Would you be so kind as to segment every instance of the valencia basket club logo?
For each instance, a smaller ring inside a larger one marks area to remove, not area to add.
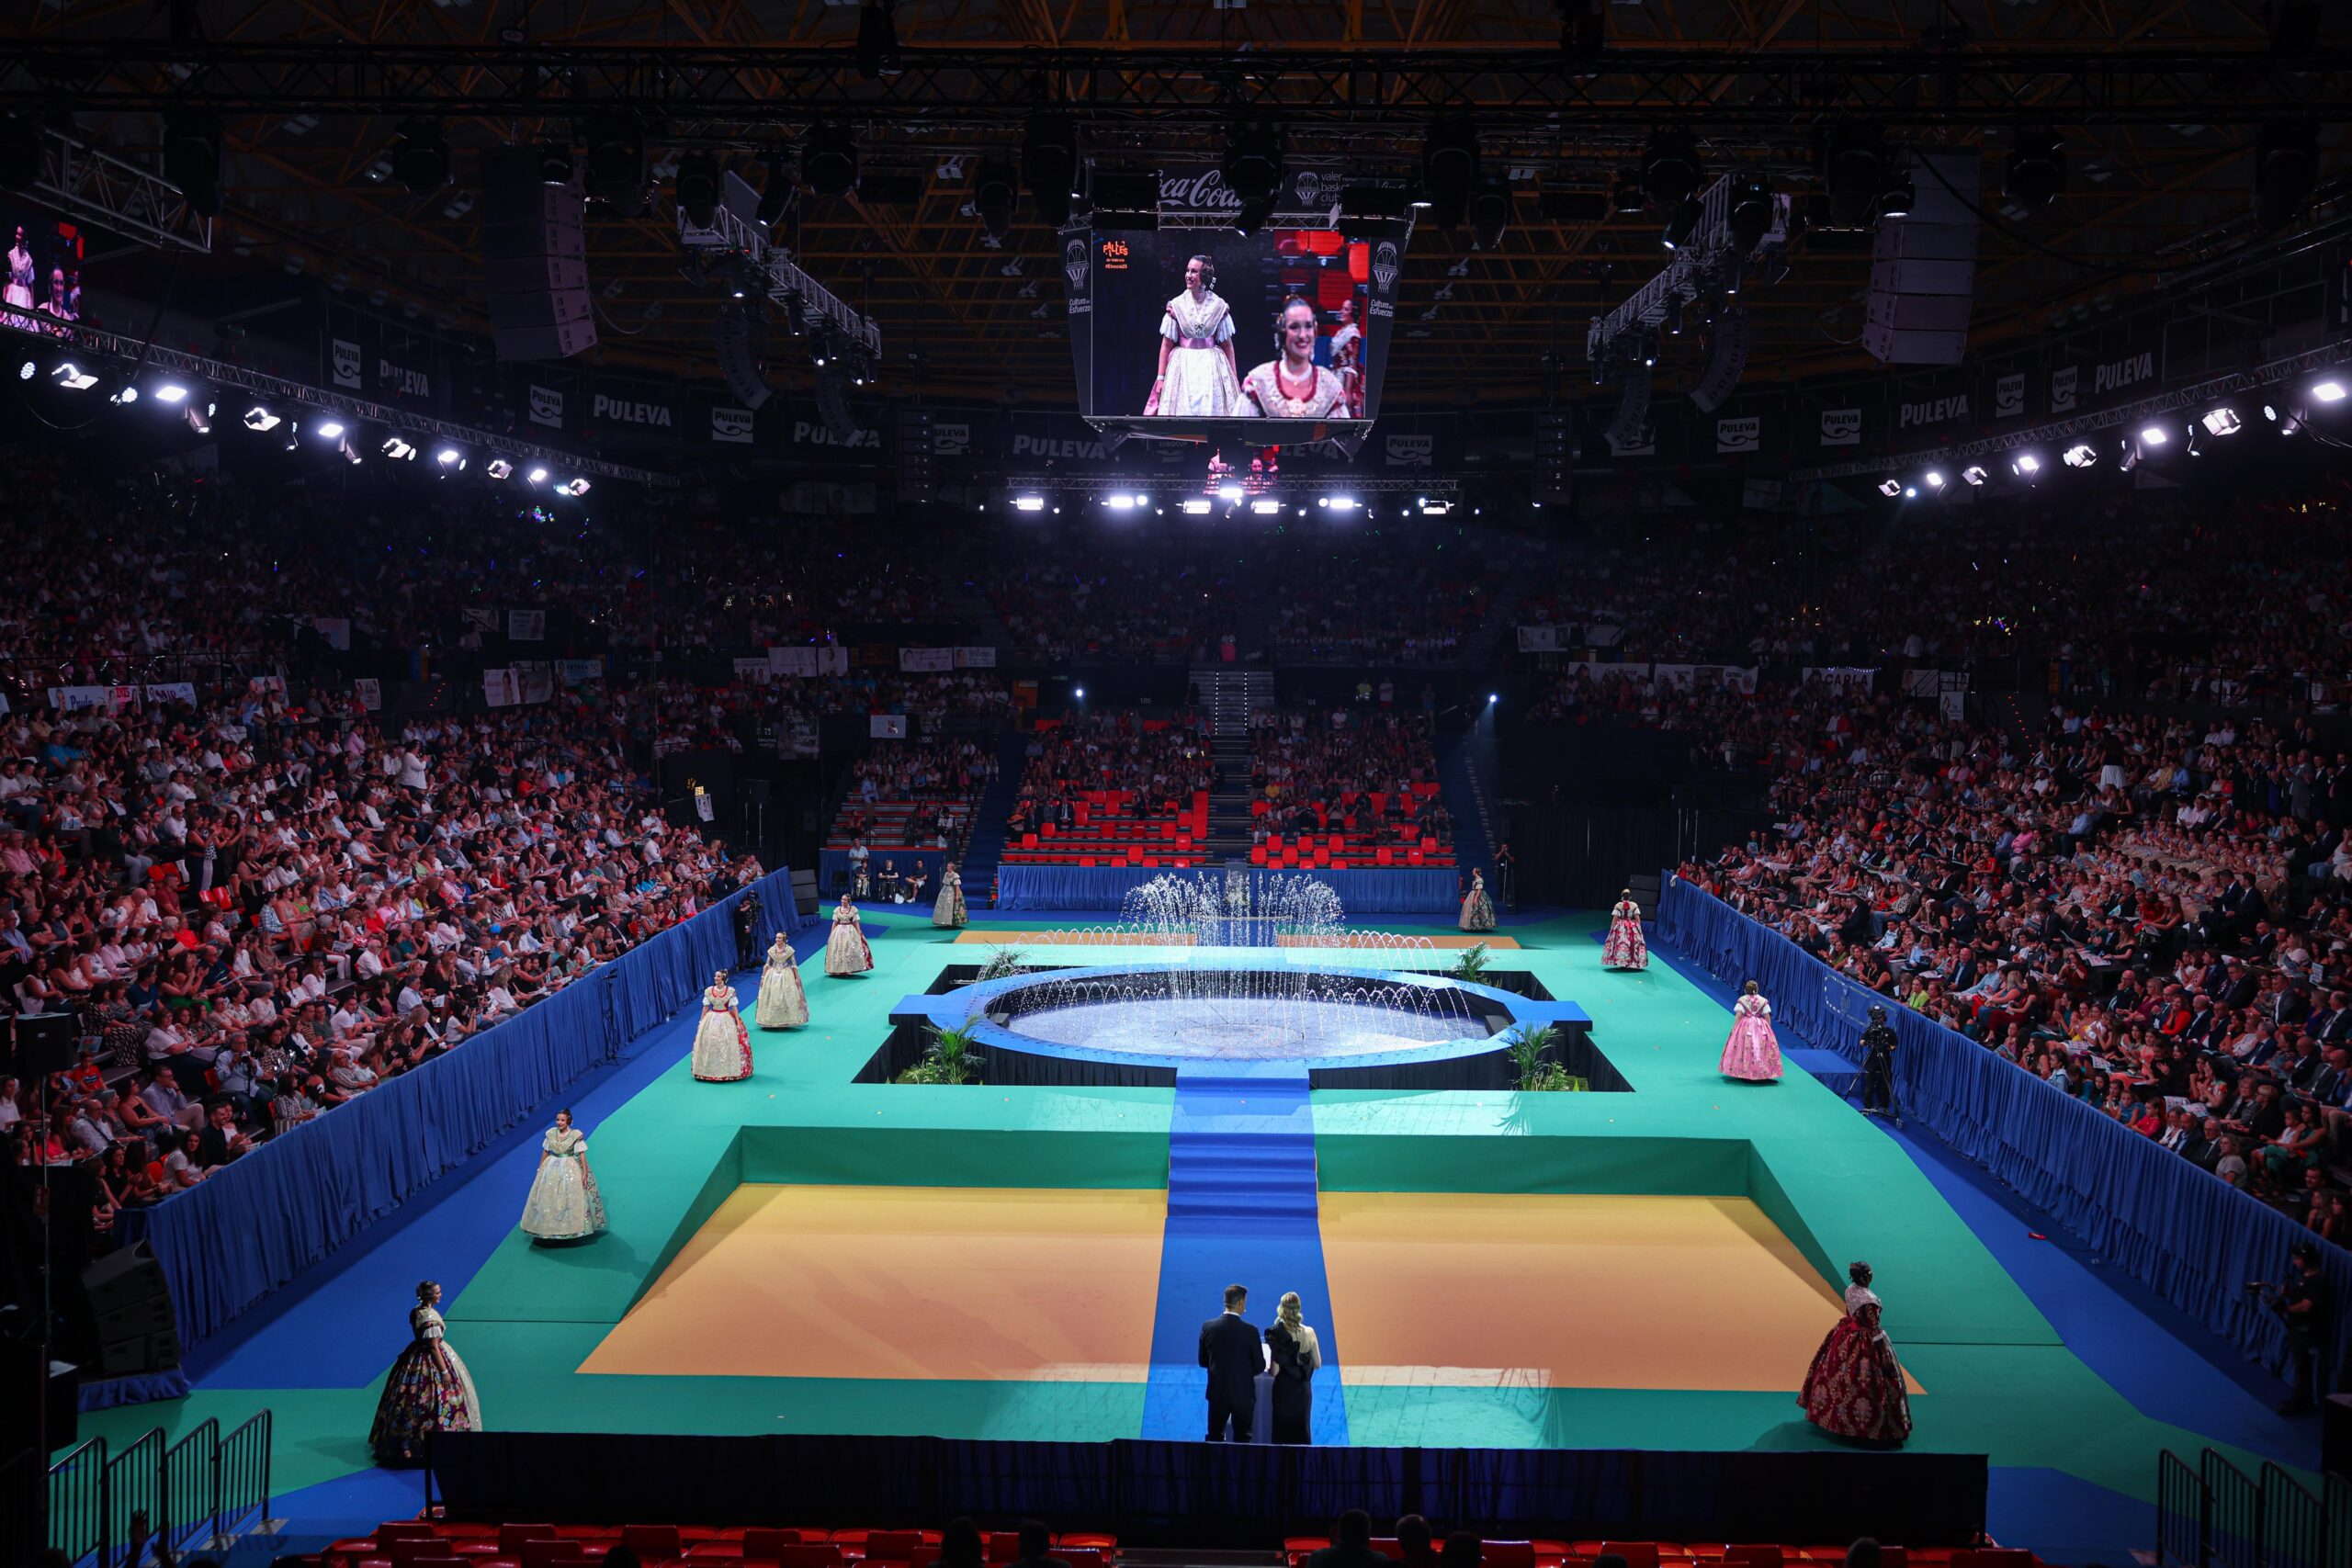
[[[1399,269],[1397,249],[1393,242],[1383,241],[1377,244],[1374,252],[1372,265],[1373,277],[1379,291],[1384,297],[1392,295]]]
[[[1083,293],[1086,288],[1089,258],[1087,242],[1074,237],[1066,243],[1063,254],[1063,266],[1071,292]]]

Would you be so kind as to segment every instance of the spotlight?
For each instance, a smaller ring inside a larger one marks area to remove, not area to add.
[[[1182,512],[1187,515],[1205,515],[1211,511],[1211,503],[1206,498],[1195,498],[1184,499],[1182,503]]]
[[[707,152],[688,152],[680,163],[674,184],[675,198],[678,209],[694,227],[707,230],[713,226],[719,196],[720,172],[716,159]]]
[[[1940,490],[1946,482],[1941,471],[1930,469],[1924,474],[1924,481],[1932,490]]]
[[[902,57],[891,13],[891,0],[867,0],[861,6],[854,51],[856,68],[860,76],[868,81],[899,75],[902,68]]]
[[[157,388],[154,393],[155,398],[163,403],[176,405],[187,398],[187,389],[182,385],[167,382]]]
[[[1340,495],[1329,498],[1331,510],[1344,512],[1355,510],[1360,503],[1353,496]]]
[[[789,208],[794,191],[788,152],[781,145],[775,145],[767,150],[763,161],[766,172],[760,201],[755,213],[755,220],[763,229],[772,229]]]
[[[1702,172],[1696,143],[1688,136],[1679,132],[1660,131],[1653,134],[1646,146],[1642,169],[1643,184],[1649,194],[1662,208],[1673,209],[1695,196],[1701,183]]]
[[[1121,512],[1132,511],[1135,503],[1132,497],[1125,494],[1114,494],[1105,497],[1104,503],[1109,509]]]
[[[191,403],[183,412],[183,416],[193,432],[199,435],[208,435],[211,433],[210,412],[209,407]]]
[[[1024,494],[1015,498],[1013,504],[1017,512],[1031,513],[1043,513],[1046,504],[1044,497],[1034,494]]]
[[[329,418],[313,425],[313,433],[323,439],[334,440],[340,438],[345,433],[345,427],[342,423]]]
[[[548,471],[542,467],[534,467],[528,472],[526,476],[527,482],[534,485],[545,482],[548,477]]]
[[[1084,687],[1074,687],[1074,695],[1080,699],[1083,699],[1085,695]]]
[[[571,479],[568,483],[557,486],[558,492],[578,497],[584,496],[592,489],[591,482],[583,477]]]
[[[1910,177],[1905,176],[1889,185],[1880,195],[1877,204],[1877,215],[1883,219],[1907,218],[1916,204],[1916,186]]]
[[[71,362],[64,362],[57,366],[51,372],[52,378],[62,388],[74,390],[85,390],[96,384],[97,377],[85,372]]]
[[[2140,434],[2143,445],[2153,447],[2165,446],[2168,440],[2168,434],[2162,427],[2153,425],[2143,428]]]
[[[2098,459],[2095,451],[2089,445],[2078,443],[2066,448],[2062,455],[2062,459],[2066,466],[2076,468],[2086,468],[2095,465]]]
[[[2346,397],[2346,389],[2341,383],[2332,380],[2320,382],[2312,388],[2312,395],[2320,401],[2332,404],[2341,400]]]
[[[1770,183],[1760,176],[1740,175],[1731,188],[1728,221],[1736,255],[1744,256],[1758,248],[1770,226],[1773,202]]]
[[[2278,417],[2275,405],[2266,403],[2262,406],[2261,412],[2266,421],[2275,423]]]
[[[1670,297],[1665,308],[1663,324],[1666,332],[1670,335],[1679,335],[1683,332],[1684,311],[1684,300],[1680,295],[1677,294]]]
[[[649,179],[648,161],[642,123],[635,114],[627,112],[601,112],[589,118],[586,130],[586,187],[588,195],[614,209],[620,218],[634,219],[643,212]]]
[[[1683,199],[1673,207],[1662,234],[1662,244],[1669,251],[1679,250],[1690,241],[1702,215],[1702,205],[1696,199]]]
[[[493,480],[503,480],[507,479],[513,474],[514,466],[511,461],[502,458],[493,458],[486,466],[485,471],[488,478]]]
[[[109,401],[119,405],[126,405],[134,403],[139,400],[140,394],[136,385],[126,382],[111,394]]]
[[[1489,705],[1496,705],[1498,701],[1498,694],[1490,693],[1488,699]]]
[[[1259,498],[1252,502],[1251,507],[1253,513],[1260,515],[1269,515],[1279,514],[1283,508],[1283,502],[1277,499],[1270,498]]]
[[[1896,497],[1902,493],[1903,488],[1899,482],[1891,479],[1882,482],[1877,488],[1882,495],[1890,498]]]
[[[395,434],[381,443],[380,450],[385,457],[393,460],[413,460],[416,451],[415,446]]]
[[[2299,217],[2311,199],[2318,168],[2317,131],[2311,122],[2300,120],[2274,120],[2262,125],[2257,134],[2255,152],[2254,207],[2258,228],[2267,233],[2281,230]]]
[[[1626,169],[1618,171],[1612,185],[1610,198],[1613,211],[1620,217],[1638,215],[1647,205],[1647,193],[1642,186],[1638,170]]]
[[[1917,493],[1916,487],[1905,487],[1902,493],[1905,499],[1913,499],[1917,497]]]
[[[393,177],[415,195],[428,195],[449,184],[451,166],[450,151],[439,121],[427,118],[404,120],[397,130],[390,155]]]
[[[859,172],[859,152],[852,130],[836,122],[824,122],[813,127],[801,150],[801,181],[819,196],[834,197],[845,196],[857,183]]]
[[[2037,473],[2041,466],[2037,457],[2030,453],[2025,453],[2018,457],[2011,465],[2013,472],[2021,476],[2030,477]]]
[[[462,468],[465,461],[460,453],[454,448],[442,448],[436,455],[436,464],[445,468]]]
[[[2211,435],[2222,436],[2234,434],[2242,428],[2242,421],[2232,408],[2217,408],[2204,415],[2199,422]]]
[[[2051,131],[2023,133],[2005,163],[2005,190],[2012,199],[2030,211],[2047,207],[2064,188],[2067,168],[2064,153]]]
[[[38,367],[35,361],[28,359],[20,364],[18,374],[20,380],[31,380],[37,373]]]
[[[362,462],[361,455],[348,439],[339,442],[338,450],[349,462],[356,466]]]
[[[1835,226],[1851,230],[1865,227],[1876,213],[1878,200],[1886,184],[1887,157],[1883,130],[1859,126],[1831,133],[1821,143],[1815,158],[1829,198],[1830,220]]]
[[[1240,485],[1229,483],[1219,487],[1216,492],[1219,499],[1229,504],[1237,504],[1244,498],[1244,491]]]
[[[989,158],[980,164],[974,188],[974,208],[989,238],[1001,243],[1008,234],[1012,219],[1015,197],[1014,179],[1011,166],[1003,159]]]
[[[1022,178],[1041,221],[1057,230],[1069,221],[1082,173],[1075,128],[1065,115],[1041,110],[1028,118],[1021,160]]]
[[[1465,116],[1449,116],[1432,122],[1425,136],[1422,156],[1422,183],[1431,209],[1431,221],[1442,229],[1458,228],[1466,214],[1470,193],[1477,187],[1480,170],[1480,150],[1475,124]]]
[[[1962,472],[1962,479],[1972,488],[1982,487],[1986,481],[1988,474],[1984,467],[1973,465],[1964,468]]]

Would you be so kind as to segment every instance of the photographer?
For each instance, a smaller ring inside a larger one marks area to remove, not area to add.
[[[2246,1289],[2259,1294],[2286,1327],[2289,1398],[2278,1407],[2281,1415],[2302,1415],[2313,1410],[2324,1391],[2320,1357],[2332,1331],[2333,1314],[2317,1244],[2304,1241],[2291,1249],[2290,1275],[2283,1283],[2251,1281]]]

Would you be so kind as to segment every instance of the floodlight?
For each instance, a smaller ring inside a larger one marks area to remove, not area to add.
[[[2086,468],[2095,465],[2097,458],[2095,451],[2089,445],[2079,443],[2065,449],[2062,456],[2063,461],[2070,468]]]
[[[514,470],[514,465],[511,461],[502,458],[493,458],[486,466],[486,475],[493,480],[503,480],[510,477]]]
[[[2152,425],[2143,429],[2139,435],[2143,445],[2148,446],[2160,446],[2165,445],[2168,439],[2168,434],[2162,427]]]
[[[1940,471],[1932,469],[1926,472],[1924,477],[1925,481],[1929,488],[1939,490],[1942,488],[1946,482],[1943,475]]]
[[[527,472],[526,479],[529,483],[536,484],[545,482],[548,478],[548,472],[544,468],[535,467]]]
[[[1039,513],[1045,510],[1046,501],[1041,495],[1028,494],[1016,497],[1013,503],[1015,510],[1023,513]]]
[[[1131,511],[1135,503],[1133,498],[1126,494],[1113,494],[1105,498],[1105,504],[1114,511]]]
[[[282,417],[275,414],[264,406],[256,405],[246,412],[242,417],[243,423],[249,429],[265,433],[274,429],[283,423]]]
[[[2219,436],[2233,434],[2242,428],[2242,421],[2233,409],[2224,407],[2216,409],[2204,415],[2199,423],[2210,434]]]
[[[1981,466],[1973,465],[1962,469],[1962,476],[1964,482],[1972,487],[1980,487],[1984,484],[1988,476],[1985,468]]]
[[[126,384],[112,394],[109,400],[117,404],[125,405],[135,403],[139,399],[139,390],[135,385]]]
[[[2332,403],[2344,400],[2346,391],[2341,383],[2331,380],[2317,384],[2312,389],[2313,395],[2323,402]]]
[[[558,486],[559,492],[576,497],[584,496],[592,488],[590,480],[583,477],[575,477],[567,483]]]
[[[340,438],[345,433],[345,427],[342,423],[331,419],[318,423],[313,427],[313,433],[323,439],[334,440]]]
[[[1889,498],[1893,498],[1901,494],[1903,488],[1899,482],[1891,479],[1883,481],[1877,487],[1881,494]]]
[[[436,455],[436,462],[443,468],[462,468],[464,460],[461,455],[454,448],[443,448]]]
[[[2037,473],[2041,466],[2037,457],[2030,453],[2020,454],[2012,466],[2013,471],[2018,474],[2028,476]]]
[[[175,383],[164,383],[156,389],[154,395],[158,400],[166,404],[177,404],[187,397],[187,388]]]
[[[1216,492],[1218,498],[1230,504],[1237,504],[1244,498],[1244,491],[1240,485],[1229,483],[1219,487]]]
[[[1272,498],[1261,498],[1252,502],[1251,509],[1254,514],[1264,515],[1279,514],[1283,508],[1283,503],[1280,500]]]
[[[1329,498],[1329,504],[1332,510],[1346,512],[1355,510],[1359,503],[1353,496],[1340,495]]]
[[[51,373],[52,377],[62,387],[74,390],[85,390],[96,384],[97,377],[82,370],[72,362],[64,362],[56,367]]]
[[[1182,502],[1182,511],[1188,515],[1205,515],[1211,511],[1211,503],[1206,498],[1187,498]]]
[[[381,445],[380,449],[384,456],[394,460],[413,459],[416,447],[396,435],[388,437]]]

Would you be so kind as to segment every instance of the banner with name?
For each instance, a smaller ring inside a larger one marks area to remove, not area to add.
[[[117,711],[125,706],[136,705],[140,690],[134,686],[92,685],[74,685],[48,688],[48,698],[52,708],[70,713],[98,709]]]
[[[513,668],[495,667],[485,669],[482,673],[483,693],[486,704],[494,708],[516,705],[521,702],[521,682],[517,672]]]
[[[514,666],[521,699],[526,704],[537,704],[550,701],[556,689],[552,663],[545,660],[519,660]]]
[[[821,647],[771,647],[767,651],[771,671],[779,674],[804,677],[825,675],[847,675],[850,666],[849,650],[842,646]]]
[[[899,651],[899,667],[902,671],[920,672],[952,671],[956,666],[956,649],[952,648],[901,648]]]
[[[997,666],[998,649],[992,646],[981,647],[958,647],[954,651],[956,667],[963,669],[991,669]]]
[[[567,686],[575,686],[603,679],[605,674],[604,660],[601,657],[583,659],[570,659],[556,660],[558,678]]]
[[[193,705],[198,699],[194,682],[187,682],[147,683],[143,689],[144,701],[151,703],[184,703]]]
[[[354,696],[362,709],[368,711],[379,711],[382,705],[381,684],[378,678],[355,678],[354,686]]]
[[[1801,667],[1801,683],[1817,683],[1831,690],[1849,694],[1868,694],[1872,690],[1876,668],[1845,667]]]
[[[908,733],[908,719],[904,714],[876,714],[869,716],[869,738],[904,739]]]
[[[312,616],[312,625],[317,633],[334,649],[339,651],[348,651],[351,645],[351,624],[348,617]]]
[[[1718,666],[1673,663],[1655,663],[1649,666],[1651,677],[1658,686],[1684,692],[1725,690],[1751,695],[1755,693],[1759,667]]]
[[[510,610],[507,614],[507,636],[511,641],[544,641],[546,629],[546,612],[542,610]]]
[[[730,661],[736,680],[762,685],[775,677],[775,672],[768,659],[764,657],[747,658],[739,656]]]

